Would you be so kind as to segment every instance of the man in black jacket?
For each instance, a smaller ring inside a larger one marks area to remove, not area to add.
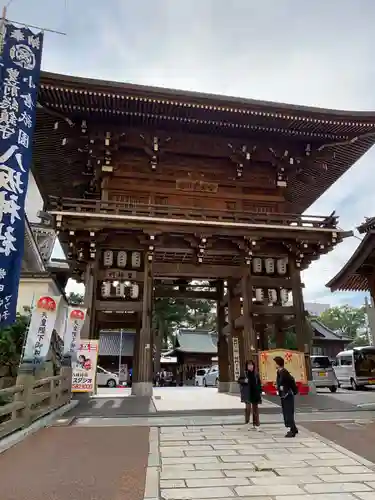
[[[278,356],[274,358],[277,368],[277,378],[276,383],[278,391],[280,397],[285,426],[289,429],[285,437],[292,438],[298,434],[298,429],[295,423],[295,394],[297,394],[297,389],[295,379],[284,366],[284,359]]]

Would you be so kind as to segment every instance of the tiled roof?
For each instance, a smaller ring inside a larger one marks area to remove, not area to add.
[[[316,319],[311,319],[310,323],[314,331],[314,339],[327,340],[344,341],[348,342],[352,340],[345,336],[335,332],[326,326],[320,321]],[[318,335],[315,335],[317,331]]]
[[[99,339],[99,356],[119,356],[121,340],[120,332],[101,332]],[[122,356],[133,356],[134,346],[134,339],[135,335],[134,332],[124,331],[122,335]]]
[[[212,331],[204,330],[200,330],[180,329],[176,336],[176,350],[180,352],[190,353],[194,353],[211,354],[213,355],[217,354],[217,348],[218,336],[216,332]]]

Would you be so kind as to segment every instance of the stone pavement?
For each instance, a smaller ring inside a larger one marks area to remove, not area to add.
[[[282,425],[267,424],[262,426],[262,432],[258,433],[238,425],[219,425],[152,428],[150,434],[150,450],[145,493],[145,500],[194,500],[231,498],[241,500],[375,500],[375,466],[371,463],[329,441],[302,428],[296,439],[284,439],[285,430]]]
[[[44,429],[30,436],[15,446],[0,454],[0,500],[143,500],[146,475],[149,440],[149,429],[144,427],[103,428],[68,427],[59,426]]]

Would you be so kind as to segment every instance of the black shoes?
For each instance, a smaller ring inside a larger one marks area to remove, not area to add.
[[[294,430],[289,430],[287,434],[286,433],[285,438],[293,438],[298,434],[298,430],[297,428]]]

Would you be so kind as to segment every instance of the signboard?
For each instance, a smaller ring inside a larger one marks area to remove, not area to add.
[[[66,322],[65,324],[64,341],[64,347],[63,352],[64,356],[70,355],[74,360],[77,349],[80,344],[80,335],[86,316],[86,310],[88,309],[74,306],[72,307],[68,307]]]
[[[95,392],[96,378],[96,373],[99,344],[99,340],[89,340],[85,341],[81,341],[80,347],[77,351],[77,360],[72,363],[72,392],[88,392],[92,393]]]
[[[303,352],[281,349],[272,349],[274,350],[262,351],[259,354],[259,370],[264,392],[270,394],[276,394],[277,392],[276,384],[277,370],[274,360],[275,357],[279,356],[283,358],[285,363],[285,367],[291,374],[295,378],[300,394],[308,394],[308,384],[305,361],[305,356]]]
[[[234,381],[236,381],[239,379],[241,371],[240,355],[239,346],[239,342],[238,337],[232,337],[233,353],[233,359],[234,377]]]
[[[128,365],[126,364],[121,364],[120,366],[119,381],[122,382],[127,382],[127,381],[129,377],[128,369]]]
[[[28,27],[18,27],[6,22],[0,65],[0,203],[0,328],[15,321],[21,267],[24,245],[25,215],[25,200],[28,184],[29,171],[31,166],[33,133],[36,119],[36,106],[43,40],[43,33],[34,34]]]
[[[36,307],[33,310],[27,336],[23,358],[23,362],[30,363],[37,365],[43,362],[49,352],[52,334],[55,327],[58,314],[58,310],[60,302],[60,297],[50,296],[45,295],[39,298],[36,303]]]

